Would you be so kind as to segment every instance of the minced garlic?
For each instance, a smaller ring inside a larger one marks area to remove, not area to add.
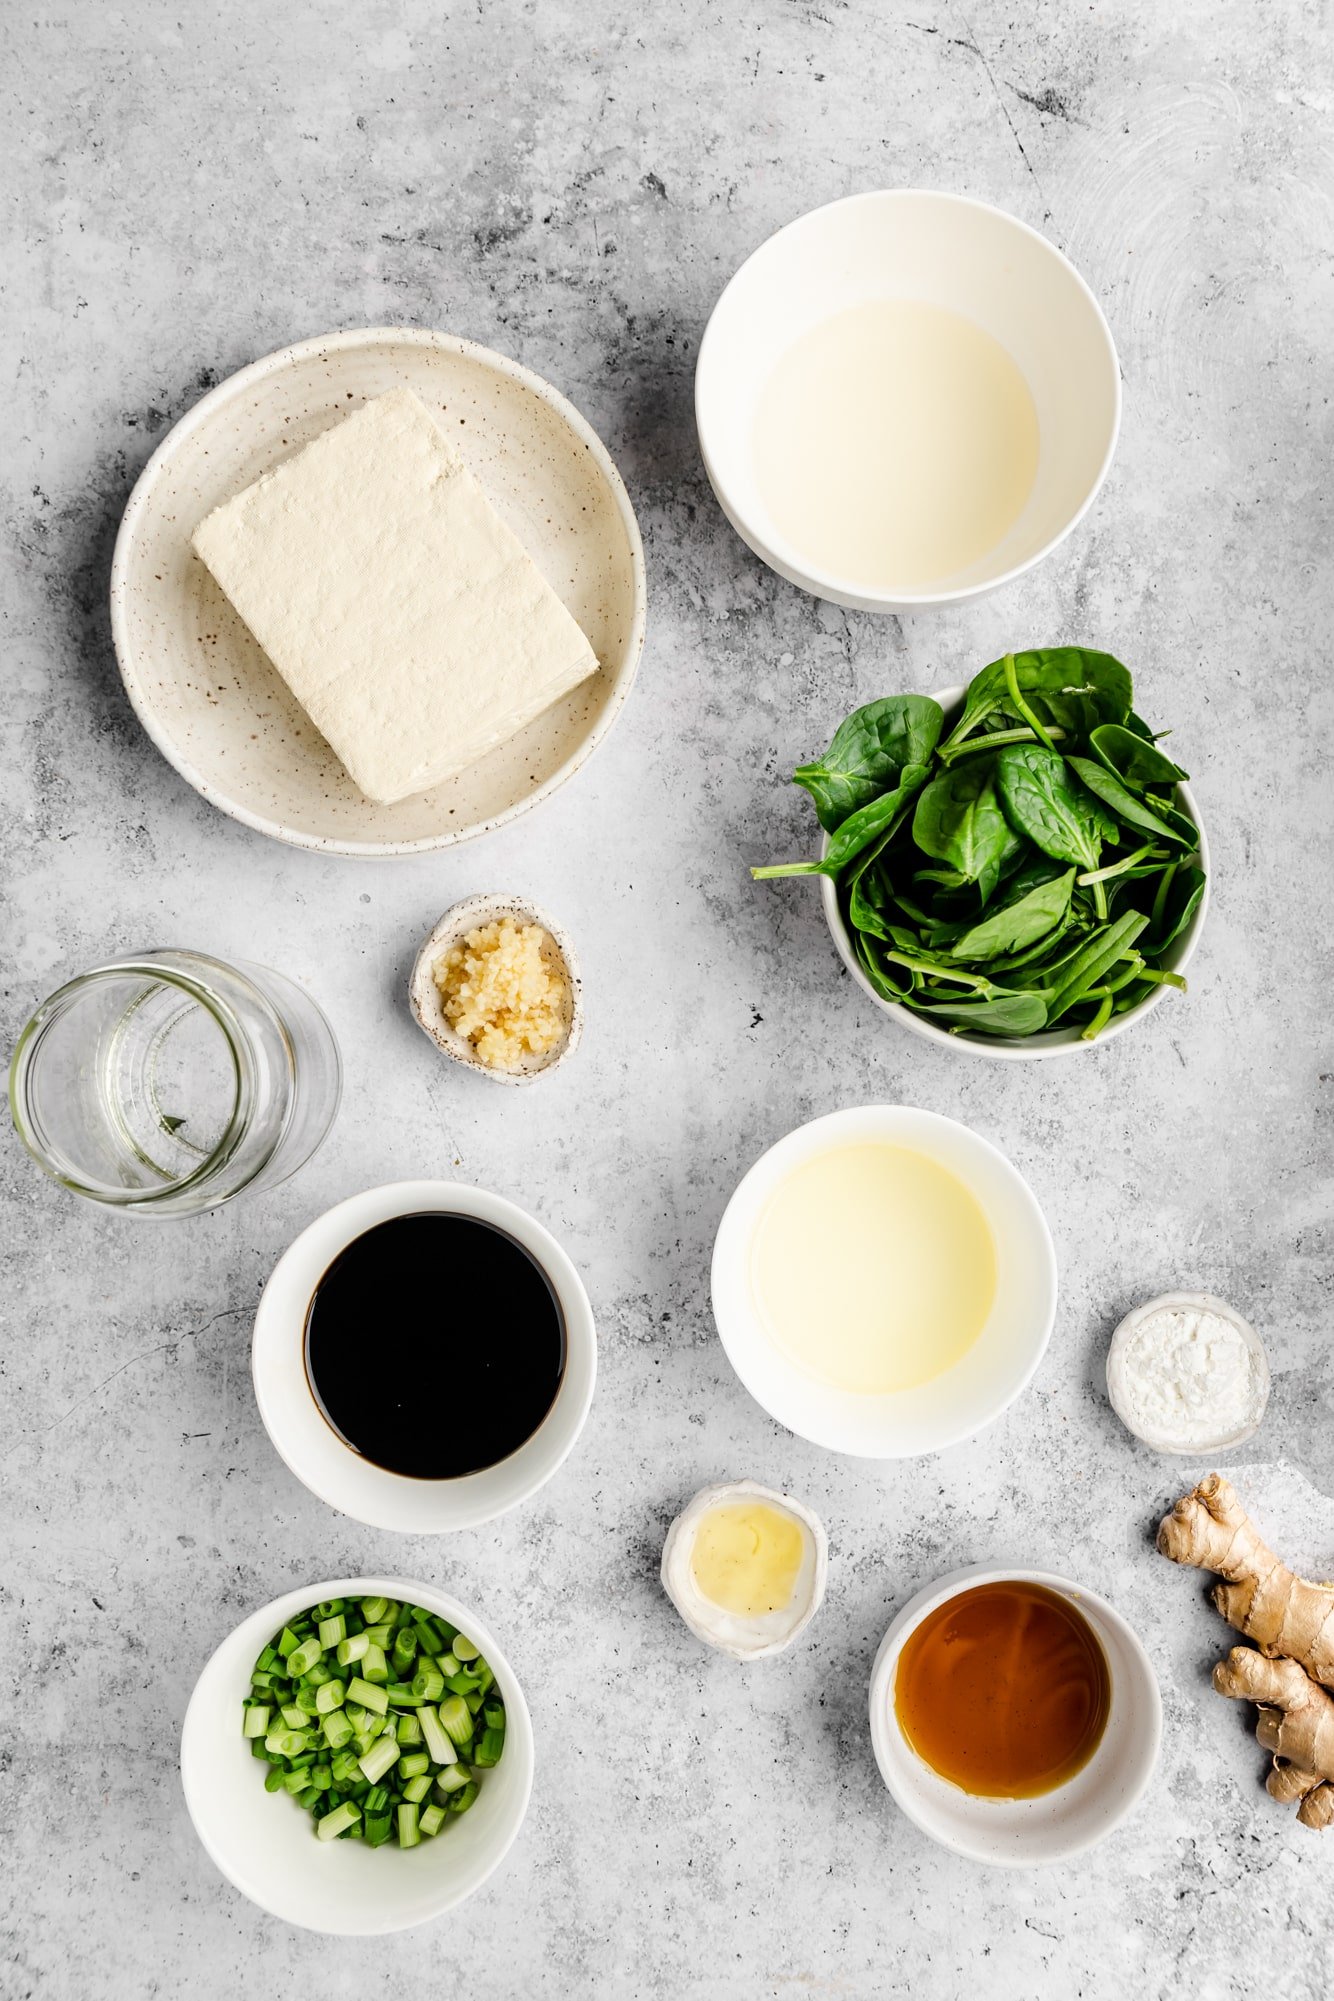
[[[568,989],[553,952],[543,953],[551,942],[541,925],[517,923],[508,916],[468,932],[461,943],[451,946],[432,968],[441,996],[445,1018],[473,1047],[479,1059],[489,1067],[507,1071],[519,1070],[527,1057],[547,1055],[563,1039],[568,1023]]]

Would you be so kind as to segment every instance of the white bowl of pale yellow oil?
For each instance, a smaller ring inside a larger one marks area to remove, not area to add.
[[[932,1839],[966,1857],[988,1864],[1029,1867],[1069,1860],[1102,1840],[1133,1811],[1152,1779],[1161,1746],[1162,1702],[1150,1658],[1132,1627],[1106,1599],[1071,1580],[1039,1570],[978,1565],[946,1575],[916,1595],[893,1620],[878,1650],[869,1687],[872,1746],[884,1783],[902,1811]]]
[[[718,1230],[712,1266],[713,1307],[720,1338],[739,1379],[768,1413],[787,1429],[832,1450],[881,1460],[938,1451],[982,1430],[1020,1394],[1039,1365],[1054,1321],[1057,1281],[1052,1240],[1035,1197],[1012,1162],[970,1128],[937,1114],[905,1106],[867,1106],[828,1114],[785,1136],[755,1163],[733,1194]]]
[[[986,204],[942,192],[882,191],[853,196],[813,211],[778,231],[741,266],[714,308],[699,351],[695,414],[705,466],[724,513],[749,546],[783,577],[821,597],[862,610],[903,611],[975,597],[1021,574],[1057,546],[1088,510],[1107,472],[1120,423],[1120,374],[1112,338],[1098,303],[1070,262],[1037,231]]]

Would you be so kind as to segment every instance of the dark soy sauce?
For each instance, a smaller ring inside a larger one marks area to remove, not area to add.
[[[439,1212],[396,1217],[367,1230],[341,1252],[318,1282],[307,1313],[304,1360],[312,1392],[330,1426],[358,1454],[395,1474],[440,1481],[488,1468],[508,1457],[534,1434],[552,1407],[563,1376],[566,1352],[563,1316],[549,1279],[528,1252],[504,1231],[469,1217]]]

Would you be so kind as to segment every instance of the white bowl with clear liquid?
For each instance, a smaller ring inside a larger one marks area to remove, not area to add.
[[[715,1324],[729,1360],[744,1386],[770,1416],[795,1434],[834,1452],[885,1460],[937,1452],[972,1436],[996,1420],[1030,1382],[1043,1358],[1055,1319],[1058,1271],[1050,1231],[1034,1194],[1010,1159],[966,1125],[938,1114],[906,1105],[868,1105],[833,1112],[797,1128],[769,1148],[738,1183],[720,1222],[713,1252],[711,1286]],[[914,1387],[882,1393],[844,1389],[817,1378],[784,1352],[761,1311],[752,1271],[752,1248],[771,1195],[803,1163],[834,1148],[871,1142],[920,1152],[959,1180],[981,1209],[991,1232],[997,1259],[994,1299],[979,1335],[951,1368]]]
[[[720,507],[743,540],[780,576],[820,597],[851,608],[894,613],[968,601],[1018,577],[1056,549],[1089,510],[1110,466],[1122,414],[1119,364],[1107,321],[1086,282],[1058,249],[1030,226],[992,206],[957,194],[920,190],[879,190],[853,195],[803,215],[770,237],[740,266],[713,309],[700,347],[695,380],[695,410],[702,457]],[[992,336],[1017,367],[1032,398],[1040,438],[1035,477],[1023,509],[995,544],[955,573],[921,588],[890,587],[819,566],[791,542],[775,520],[756,473],[755,429],[765,387],[780,361],[804,335],[843,312],[880,300],[904,300],[944,309]]]
[[[341,1095],[341,1063],[332,1030],[315,1000],[285,976],[247,961],[231,964],[192,950],[158,950],[96,967],[68,982],[43,1002],[21,1033],[10,1064],[9,1095],[14,1127],[40,1167],[72,1192],[114,1207],[154,1216],[184,1216],[212,1208],[243,1191],[274,1187],[304,1164],[328,1135]]]

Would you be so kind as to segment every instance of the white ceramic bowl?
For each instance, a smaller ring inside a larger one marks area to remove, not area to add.
[[[1154,1671],[1143,1645],[1125,1619],[1101,1596],[1057,1575],[1027,1568],[978,1566],[957,1570],[918,1593],[893,1620],[878,1650],[870,1683],[870,1723],[873,1748],[884,1783],[903,1812],[935,1841],[977,1862],[1028,1868],[1068,1860],[1097,1844],[1131,1813],[1148,1786],[1158,1761],[1162,1728],[1161,1699]],[[1001,1581],[1025,1581],[1067,1596],[1086,1618],[1103,1646],[1110,1672],[1111,1700],[1104,1736],[1089,1763],[1067,1783],[1038,1798],[1014,1801],[976,1798],[937,1775],[908,1744],[895,1716],[893,1690],[899,1655],[908,1638],[927,1615],[965,1588]]]
[[[977,1433],[1001,1414],[1029,1383],[1044,1353],[1054,1320],[1057,1289],[1056,1256],[1046,1222],[1028,1185],[1007,1158],[970,1128],[937,1114],[905,1106],[874,1105],[835,1112],[796,1129],[763,1154],[738,1185],[719,1225],[712,1262],[712,1301],[718,1332],[735,1371],[757,1402],[782,1426],[830,1450],[879,1459],[910,1457],[943,1449]],[[783,1354],[765,1328],[755,1303],[749,1270],[752,1238],[770,1195],[787,1174],[808,1159],[837,1145],[878,1141],[921,1151],[957,1176],[973,1194],[988,1220],[996,1243],[997,1283],[994,1305],[980,1336],[951,1370],[913,1389],[876,1396],[835,1389],[809,1375]]]
[[[1120,424],[1120,369],[1106,320],[1083,279],[1053,244],[1016,218],[976,200],[946,193],[899,190],[866,192],[811,211],[777,232],[748,258],[721,294],[700,345],[695,388],[696,418],[704,464],[722,509],[747,544],[781,576],[824,599],[868,611],[907,611],[975,598],[1022,574],[1054,549],[1085,515],[1107,473]],[[808,330],[843,311],[873,300],[903,298],[952,310],[979,325],[1007,350],[1028,382],[1040,426],[1039,463],[1031,495],[1019,518],[995,548],[941,585],[919,592],[884,589],[812,568],[773,523],[757,486],[752,445],[758,400],[780,357]]]
[[[326,1933],[366,1935],[398,1931],[438,1917],[475,1891],[502,1861],[525,1819],[533,1780],[534,1740],[527,1704],[511,1668],[489,1630],[470,1610],[426,1583],[378,1577],[328,1581],[290,1591],[249,1616],[219,1645],[199,1677],[186,1712],[181,1741],[181,1775],[186,1804],[200,1840],[218,1869],[252,1902],[289,1923]],[[447,1619],[476,1642],[496,1675],[507,1717],[505,1749],[468,1812],[414,1849],[368,1848],[360,1841],[319,1842],[310,1815],[284,1795],[264,1792],[266,1770],[241,1734],[241,1709],[255,1661],[263,1648],[288,1619],[324,1599],[377,1594],[414,1603]]]
[[[111,620],[116,654],[130,700],[157,748],[204,798],[249,826],[297,846],[352,856],[402,855],[445,847],[498,828],[563,785],[606,736],[630,693],[643,643],[647,593],[641,540],[626,490],[603,443],[569,402],[533,372],[473,342],[431,330],[375,327],[305,341],[259,360],[210,391],[167,435],[142,472],[127,506],[112,559]],[[602,670],[514,737],[452,780],[390,806],[371,802],[356,787],[190,547],[190,537],[202,517],[368,399],[401,385],[411,388],[446,424],[491,500],[588,636]]]
[[[441,1051],[479,1075],[502,1085],[526,1085],[560,1067],[577,1050],[583,1027],[582,979],[573,945],[567,933],[537,906],[520,899],[480,893],[457,903],[444,913],[424,942],[410,977],[409,1001],[415,1021]],[[525,1058],[522,1068],[512,1071],[499,1070],[482,1061],[471,1044],[446,1018],[434,974],[436,965],[448,947],[461,939],[464,933],[508,916],[520,924],[540,925],[552,944],[543,953],[557,964],[567,983],[568,1009],[563,1039],[545,1055]]]
[[[1255,1331],[1239,1312],[1218,1296],[1202,1292],[1174,1292],[1151,1299],[1127,1314],[1116,1326],[1109,1346],[1105,1370],[1109,1399],[1118,1417],[1130,1432],[1153,1450],[1189,1457],[1210,1456],[1245,1443],[1257,1433],[1264,1418],[1270,1392],[1270,1377],[1267,1353]],[[1125,1356],[1130,1341],[1146,1320],[1160,1312],[1212,1313],[1230,1324],[1239,1334],[1253,1358],[1259,1408],[1254,1419],[1200,1444],[1181,1444],[1137,1420],[1129,1390]]]
[[[900,1026],[938,1046],[992,1059],[1025,1061],[1072,1055],[1099,1049],[1148,1016],[1165,1001],[1181,1000],[1180,991],[1161,985],[1133,1007],[1112,1017],[1092,1043],[1083,1039],[1078,1026],[1062,1026],[1023,1038],[993,1037],[970,1033],[952,1034],[908,1007],[885,1000],[874,988],[857,959],[853,942],[840,909],[836,884],[826,876],[819,880],[823,909],[833,941],[846,968],[862,991]],[[1197,947],[1207,915],[1212,887],[1212,869],[1208,842],[1193,793],[1184,781],[1177,788],[1182,805],[1198,829],[1200,865],[1205,875],[1204,895],[1186,928],[1168,950],[1163,961],[1168,970],[1183,974]],[[955,685],[932,695],[945,711],[946,730],[952,727],[962,709],[966,689]],[[821,853],[827,851],[829,836],[822,838]]]
[[[526,1501],[556,1472],[572,1448],[588,1415],[596,1374],[596,1333],[588,1296],[572,1261],[542,1225],[506,1198],[461,1184],[421,1179],[367,1189],[335,1206],[308,1226],[281,1257],[260,1297],[252,1345],[252,1371],[259,1412],[274,1446],[294,1475],[328,1505],[374,1528],[429,1535],[475,1527]],[[524,1247],[545,1272],[558,1298],[566,1327],[566,1367],[555,1402],[538,1430],[510,1456],[490,1468],[454,1479],[424,1480],[394,1474],[355,1453],[329,1425],[314,1398],[305,1367],[304,1338],[309,1301],[328,1266],[350,1242],[378,1223],[400,1216],[434,1211],[471,1217],[503,1230]]]

